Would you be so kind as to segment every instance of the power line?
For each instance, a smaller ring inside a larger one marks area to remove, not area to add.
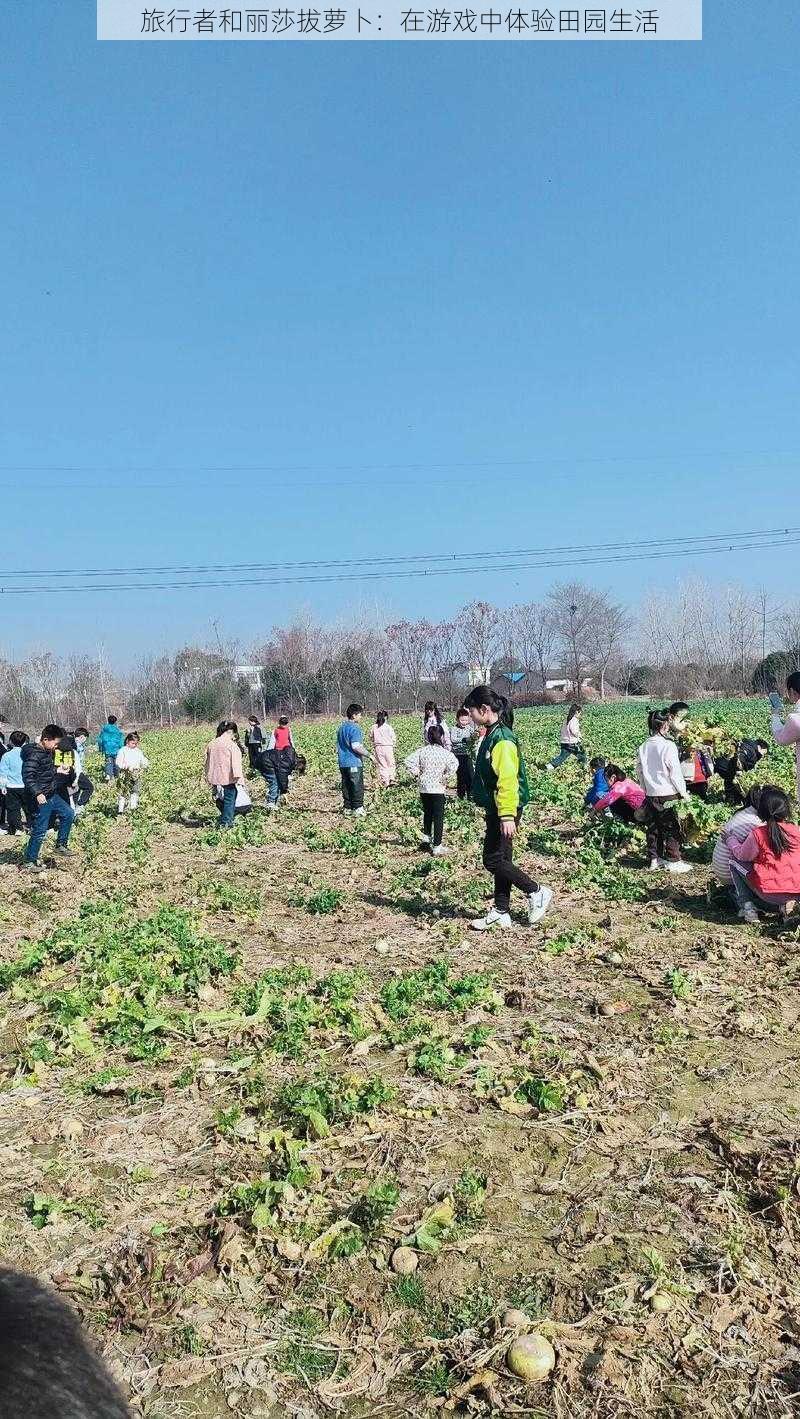
[[[156,591],[216,588],[344,583],[396,579],[427,579],[446,576],[487,575],[486,564],[468,566],[425,568],[275,577],[248,577],[191,581],[120,582],[6,587],[0,587],[0,596],[27,596],[56,593]],[[718,554],[730,551],[738,552],[776,547],[792,547],[800,545],[800,535],[788,539],[731,544],[701,548],[685,547],[667,550],[650,550],[618,556],[589,556],[567,560],[501,563],[488,568],[494,574],[506,572],[517,574],[522,571],[550,569],[564,570],[579,566],[608,565],[689,556]]]
[[[776,528],[737,533],[699,535],[615,542],[565,545],[558,547],[530,547],[497,551],[477,551],[342,559],[309,559],[300,561],[137,566],[122,568],[67,567],[47,569],[4,570],[0,574],[4,580],[26,578],[149,576],[185,576],[213,573],[338,571],[355,568],[379,568],[408,567],[416,563],[424,563],[434,568],[442,564],[469,562],[485,564],[500,559],[579,556],[583,554],[642,551],[654,553],[668,551],[672,554],[747,549],[776,546],[776,540],[800,535],[800,527],[794,528]]]

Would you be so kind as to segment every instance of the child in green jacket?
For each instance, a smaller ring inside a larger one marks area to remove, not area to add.
[[[528,922],[533,925],[544,917],[553,899],[552,889],[538,884],[513,862],[513,841],[523,810],[529,799],[529,789],[523,757],[513,730],[513,712],[506,699],[484,684],[473,689],[463,703],[476,725],[485,727],[486,732],[478,749],[472,792],[473,800],[486,811],[486,827],[482,863],[494,879],[494,905],[485,916],[471,923],[475,930],[485,931],[497,926],[511,926],[510,905],[511,888],[515,886],[528,897]]]

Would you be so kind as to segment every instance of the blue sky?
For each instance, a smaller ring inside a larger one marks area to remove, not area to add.
[[[798,525],[798,359],[797,18],[778,0],[733,7],[706,0],[702,44],[308,44],[97,44],[92,4],[70,3],[5,8],[0,119],[5,140],[1,364],[5,414],[0,444],[6,570],[247,562],[462,551],[488,550]],[[102,643],[117,663],[220,630],[247,642],[301,604],[331,617],[376,597],[390,613],[443,615],[477,594],[502,603],[543,594],[553,574],[539,571],[496,581],[489,571],[439,582],[12,597],[3,604],[2,647],[13,654],[43,644],[65,653]],[[627,601],[687,570],[767,584],[785,597],[797,586],[796,556],[774,562],[733,558],[611,567],[586,575]]]

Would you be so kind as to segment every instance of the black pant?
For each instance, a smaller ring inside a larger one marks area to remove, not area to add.
[[[708,781],[701,782],[693,782],[686,785],[690,794],[703,800],[706,800],[708,795]]]
[[[457,759],[458,763],[457,776],[457,795],[459,799],[471,798],[471,793],[474,773],[472,759],[467,755],[458,754]]]
[[[363,766],[360,765],[356,768],[340,768],[344,808],[353,812],[362,807],[364,799],[364,775]]]
[[[676,796],[668,797],[650,798],[646,799],[646,826],[648,851],[651,859],[658,858],[668,861],[679,861],[681,857],[682,832],[680,822],[674,806],[678,801]]]
[[[260,756],[264,748],[264,742],[252,743],[247,745],[250,770],[256,772],[260,770],[259,762]]]
[[[93,795],[94,789],[94,785],[90,778],[85,773],[81,773],[78,778],[75,787],[75,803],[79,806],[83,807],[87,805]]]
[[[735,806],[741,806],[745,803],[744,795],[739,785],[735,775],[732,777],[725,777],[723,780],[725,802],[730,805]]]
[[[9,834],[13,835],[22,830],[24,819],[25,828],[29,830],[30,824],[30,818],[27,794],[25,788],[15,788],[11,787],[6,790],[5,802],[8,830]]]
[[[445,795],[440,793],[421,793],[421,800],[423,815],[423,831],[429,838],[432,846],[438,846],[442,843],[444,822],[445,802]]]
[[[630,825],[635,822],[635,811],[631,805],[624,799],[620,798],[610,805],[610,810],[613,816],[617,818],[624,823]]]
[[[494,878],[494,905],[497,910],[504,913],[509,912],[511,889],[514,885],[527,896],[538,891],[538,884],[524,871],[513,864],[513,838],[502,835],[500,818],[494,812],[486,816],[486,827],[483,850],[483,866]],[[520,821],[521,813],[516,821]]]

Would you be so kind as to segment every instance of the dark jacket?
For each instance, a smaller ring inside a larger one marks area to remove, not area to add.
[[[258,766],[262,773],[271,773],[277,779],[279,790],[282,795],[287,793],[289,789],[289,776],[296,766],[297,756],[291,745],[283,750],[265,750],[259,755]]]
[[[473,802],[502,818],[514,818],[529,801],[530,795],[524,760],[515,735],[501,721],[493,726],[482,740],[477,755],[472,791]]]
[[[59,786],[59,779],[56,770],[53,752],[44,748],[41,744],[28,742],[22,747],[21,756],[23,783],[27,792],[33,797],[42,794],[48,799],[55,794]]]

